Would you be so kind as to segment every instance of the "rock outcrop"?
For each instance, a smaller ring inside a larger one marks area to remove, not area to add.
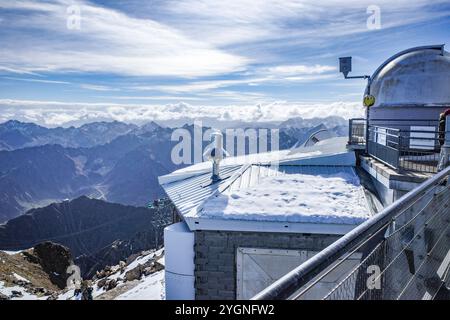
[[[33,251],[36,256],[39,260],[39,262],[43,269],[49,276],[52,283],[56,284],[60,289],[64,289],[66,286],[66,282],[68,277],[67,270],[69,266],[73,264],[73,259],[71,253],[69,249],[61,245],[50,242],[44,242],[36,245]]]

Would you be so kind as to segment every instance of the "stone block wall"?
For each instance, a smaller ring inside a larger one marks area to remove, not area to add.
[[[236,255],[238,247],[296,250],[304,250],[319,251],[338,239],[341,236],[335,235],[305,234],[287,233],[251,232],[209,231],[195,231],[195,283],[196,299],[203,300],[216,299],[224,299],[229,300],[236,299]]]

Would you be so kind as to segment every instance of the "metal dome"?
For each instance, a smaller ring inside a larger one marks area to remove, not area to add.
[[[370,107],[368,112],[369,124],[405,130],[410,130],[410,126],[431,126],[436,127],[440,113],[450,107],[450,54],[444,51],[444,45],[437,45],[412,48],[398,53],[387,60],[373,73],[366,89],[366,94],[372,95],[375,99],[375,103]]]
[[[435,46],[431,46],[412,48],[401,52],[390,58],[379,67],[372,76],[365,93],[369,93],[375,97],[375,103],[371,108],[383,107],[416,106],[420,107],[429,106],[450,106],[450,54],[444,51],[444,45],[439,45]]]

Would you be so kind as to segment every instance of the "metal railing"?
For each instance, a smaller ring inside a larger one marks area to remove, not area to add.
[[[354,146],[364,146],[366,143],[366,138],[365,140],[366,132],[366,119],[362,118],[354,118],[349,120],[349,137],[348,144]]]
[[[400,130],[399,161],[399,167],[405,170],[436,173],[440,156],[439,154],[441,148],[439,139],[441,132],[434,130]]]
[[[440,132],[435,129],[431,130],[402,130],[390,128],[386,128],[377,126],[369,126],[368,153],[375,158],[389,166],[395,169],[400,170],[436,173],[440,156],[440,147],[439,138]]]
[[[395,128],[376,125],[370,125],[366,131],[366,120],[361,118],[349,119],[349,136],[348,145],[355,149],[356,148],[362,149],[367,144],[367,153],[390,167],[398,171],[413,171],[431,173],[436,173],[440,158],[439,154],[445,133],[438,131],[438,122],[429,120],[415,120],[414,125],[400,124]],[[384,120],[388,122],[393,120]]]
[[[448,167],[430,178],[376,215],[354,229],[310,259],[281,278],[251,299],[258,300],[281,299],[304,299],[320,286],[322,280],[357,253],[361,253],[362,257],[356,266],[349,270],[343,280],[321,297],[323,299],[433,299],[442,286],[444,278],[449,277],[450,251],[450,167]]]
[[[400,130],[396,129],[374,126],[369,126],[368,135],[368,153],[373,157],[391,167],[395,169],[399,169],[399,159],[401,139],[400,138]]]

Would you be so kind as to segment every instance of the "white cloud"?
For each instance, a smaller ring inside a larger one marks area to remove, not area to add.
[[[251,72],[247,72],[248,75],[254,75],[254,77],[247,78],[243,77],[239,79],[210,80],[206,81],[196,81],[180,84],[145,86],[133,86],[129,88],[135,90],[151,91],[155,90],[170,93],[194,93],[210,91],[221,88],[246,85],[253,86],[263,84],[293,82],[291,81],[302,82],[312,82],[318,80],[331,78],[335,77],[337,68],[333,66],[323,65],[315,64],[317,65],[284,65],[269,67],[258,68]]]
[[[238,85],[242,85],[250,83],[262,82],[268,80],[265,78],[257,78],[253,79],[226,80],[218,80],[200,81],[190,82],[183,84],[164,85],[146,86],[135,86],[130,88],[137,90],[155,90],[172,93],[194,93],[207,91],[220,88]]]
[[[51,0],[44,2],[0,0],[0,8],[22,10],[28,15],[2,17],[6,36],[0,61],[0,69],[21,72],[53,71],[110,72],[124,75],[143,76],[164,75],[169,76],[196,77],[223,74],[246,69],[249,63],[278,59],[277,54],[260,48],[296,45],[314,46],[318,44],[322,45],[331,39],[367,32],[366,21],[367,17],[366,8],[373,0],[326,0],[318,2],[314,0],[168,0],[161,3],[162,13],[145,12],[151,19],[135,18],[116,10],[106,8],[81,0]],[[448,11],[435,9],[430,5],[448,2],[448,0],[401,0],[393,2],[389,0],[381,0],[376,2],[381,8],[383,29],[426,21],[450,15]],[[67,30],[66,25],[68,15],[65,9],[74,4],[81,5],[81,30]],[[250,46],[250,49],[235,49],[239,45]],[[13,41],[18,35],[21,41]]]
[[[35,75],[35,73],[25,69],[21,68],[12,68],[4,66],[0,66],[0,71],[3,71],[9,73],[26,74],[31,75]]]
[[[80,87],[84,89],[96,91],[120,91],[120,89],[114,88],[107,86],[102,85],[86,84],[81,84]]]
[[[248,105],[235,105],[213,106],[208,105],[196,106],[185,103],[180,103],[161,105],[94,103],[67,103],[51,101],[8,100],[4,99],[0,101],[0,123],[13,118],[22,121],[30,121],[49,126],[66,125],[73,123],[82,123],[100,120],[113,120],[140,123],[152,120],[158,120],[162,121],[188,118],[192,119],[213,118],[225,120],[244,121],[282,121],[295,117],[312,118],[316,117],[339,116],[346,118],[363,116],[364,110],[360,103],[339,102],[329,103],[307,103],[277,102]]]
[[[431,5],[449,2],[446,0],[379,0],[375,2],[371,0],[262,0],[168,0],[166,9],[178,19],[171,18],[175,24],[183,28],[188,28],[195,37],[220,46],[227,46],[238,44],[256,43],[264,41],[266,45],[279,46],[280,40],[300,43],[309,46],[322,43],[327,40],[342,36],[368,32],[366,25],[366,20],[369,16],[366,11],[367,7],[374,4],[380,6],[382,17],[382,28],[386,29],[434,19],[438,17],[448,16],[449,12],[433,9]]]
[[[107,98],[111,98],[121,100],[143,100],[141,101],[148,100],[160,100],[165,101],[170,100],[174,100],[178,101],[183,100],[204,100],[205,98],[198,97],[178,96],[160,96],[154,95],[156,96],[118,96],[104,97]]]
[[[337,70],[337,68],[333,66],[321,65],[316,64],[311,66],[305,65],[282,65],[273,67],[269,67],[267,70],[270,74],[277,75],[298,75],[309,74],[307,75],[314,74],[320,74]]]
[[[158,1],[154,8],[142,5],[142,12],[122,11],[108,8],[108,3],[101,6],[85,0],[10,1],[0,0],[0,11],[2,18],[0,72],[21,74],[21,81],[61,84],[67,84],[57,78],[28,79],[27,75],[63,73],[73,87],[99,92],[120,91],[120,96],[108,98],[121,102],[139,102],[163,100],[176,101],[200,101],[207,106],[184,106],[184,112],[200,116],[207,114],[233,119],[241,117],[252,119],[252,112],[262,114],[262,118],[278,118],[299,112],[303,114],[328,112],[330,104],[315,104],[317,110],[306,103],[283,103],[271,104],[270,94],[292,100],[292,96],[311,98],[334,97],[338,100],[358,95],[360,84],[334,80],[342,77],[332,65],[339,53],[351,51],[361,55],[359,66],[372,68],[378,58],[388,54],[394,42],[383,41],[392,33],[388,31],[372,32],[366,28],[366,8],[373,0],[227,0],[170,0]],[[127,119],[179,117],[181,113],[167,106],[127,104],[81,104],[41,103],[34,106],[25,103],[26,107],[14,108],[10,105],[0,113],[4,119],[13,111],[24,117],[34,117],[43,122],[64,123],[65,119],[117,118]],[[450,15],[447,11],[435,5],[449,0],[402,0],[396,1],[380,0],[375,3],[381,7],[383,29],[431,20]],[[81,10],[81,30],[67,30],[67,7],[79,3]],[[81,80],[86,73],[112,73],[124,76],[145,76],[143,79],[117,77],[111,84],[106,77],[98,81]],[[317,82],[330,79],[323,90],[333,89],[337,92],[309,93],[309,86],[297,86],[297,83]],[[335,103],[334,108],[345,115],[357,112],[346,103]],[[268,110],[261,113],[243,100],[257,104],[261,101],[264,111],[268,106],[275,107],[275,115]],[[242,103],[238,106],[220,106],[224,111],[209,108],[208,104],[226,103]],[[403,37],[411,29],[399,31],[397,38]],[[162,77],[145,82],[148,76]],[[133,91],[147,91],[144,97]],[[372,47],[367,39],[379,42]],[[56,90],[50,97],[61,97]],[[31,91],[27,96],[42,96]],[[35,110],[41,110],[46,116],[40,116]],[[116,7],[126,6],[121,1]],[[90,92],[83,92],[85,99]],[[285,87],[280,90],[271,86]]]
[[[0,8],[24,10],[28,14],[13,17],[7,16],[8,30],[15,31],[7,36],[0,60],[3,69],[24,69],[28,71],[52,71],[65,72],[70,71],[115,73],[124,75],[143,76],[159,75],[189,77],[220,74],[242,70],[249,60],[237,55],[228,53],[199,40],[194,40],[179,30],[150,19],[137,19],[115,10],[97,6],[83,1],[59,0],[43,3],[36,3],[28,1],[10,1],[0,0]],[[66,28],[67,16],[66,8],[77,3],[81,9],[81,30],[70,30]],[[12,40],[18,33],[21,38],[20,42]],[[32,28],[33,33],[26,33]]]
[[[25,78],[7,77],[3,77],[1,78],[15,81],[34,82],[38,83],[55,84],[70,84],[70,82],[64,81],[47,80],[41,79]]]

